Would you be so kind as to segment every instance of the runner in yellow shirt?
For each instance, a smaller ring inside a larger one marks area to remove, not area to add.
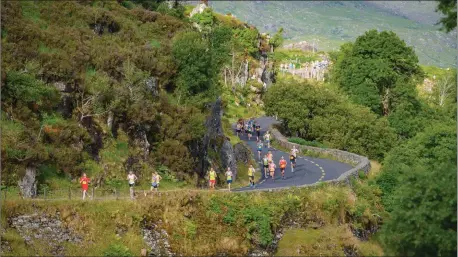
[[[209,172],[209,183],[210,189],[215,189],[216,179],[216,173],[214,169],[212,167]]]
[[[231,167],[228,167],[226,173],[225,173],[227,178],[228,190],[231,191],[231,187],[232,179],[233,174],[230,168]]]
[[[254,175],[255,171],[254,167],[250,164],[250,166],[248,170],[248,174],[250,182],[250,187],[254,187],[255,186],[254,183]]]

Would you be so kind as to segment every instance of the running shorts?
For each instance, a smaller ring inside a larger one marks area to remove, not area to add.
[[[156,183],[152,183],[152,187],[155,188],[159,187],[158,186],[158,184]]]
[[[216,180],[210,180],[210,183],[215,184]]]
[[[232,180],[227,180],[227,183],[230,184],[232,183]]]
[[[129,183],[129,187],[133,187],[134,185],[134,183],[132,184]]]

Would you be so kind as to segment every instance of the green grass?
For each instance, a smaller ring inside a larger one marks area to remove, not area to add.
[[[83,235],[83,241],[79,244],[65,244],[65,255],[82,255],[101,256],[109,250],[126,250],[135,255],[139,254],[141,249],[146,247],[140,230],[143,222],[152,222],[169,233],[169,243],[175,253],[185,255],[213,255],[223,252],[229,255],[246,255],[250,249],[259,245],[270,245],[276,231],[284,224],[283,219],[288,216],[294,217],[306,227],[323,224],[328,228],[324,233],[310,234],[308,243],[313,243],[315,238],[339,238],[343,227],[354,222],[359,222],[372,216],[370,211],[364,212],[362,216],[354,220],[350,218],[355,212],[355,202],[351,201],[353,193],[349,187],[341,186],[325,185],[313,188],[292,189],[274,193],[268,192],[235,193],[221,192],[195,192],[183,191],[178,193],[164,194],[146,198],[142,197],[135,201],[126,200],[86,201],[75,200],[51,201],[35,201],[23,200],[7,201],[2,203],[2,225],[7,231],[7,239],[14,251],[8,255],[27,255],[33,252],[48,256],[50,251],[42,247],[36,250],[23,245],[23,241],[7,223],[7,219],[20,214],[28,214],[34,212],[41,214],[54,214],[58,211],[65,226],[77,234]],[[116,227],[127,227],[126,235],[116,236]],[[317,245],[317,251],[327,249],[326,245]],[[377,246],[368,245],[369,250],[375,251]],[[343,250],[338,243],[335,251]],[[284,245],[285,242],[280,242],[280,251]],[[353,240],[351,236],[346,241]]]
[[[315,141],[308,141],[304,139],[295,137],[291,137],[293,138],[288,138],[288,141],[294,143],[302,145],[317,147],[322,148],[328,148],[327,146],[319,142]]]
[[[352,248],[362,256],[382,256],[383,252],[380,247],[372,242],[361,242],[354,237],[347,226],[336,226],[326,226],[318,228],[294,229],[287,230],[279,243],[278,249],[276,256],[342,256],[346,255],[343,251],[344,248]]]

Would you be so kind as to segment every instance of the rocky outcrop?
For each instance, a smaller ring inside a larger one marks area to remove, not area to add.
[[[158,79],[155,77],[151,77],[146,80],[146,86],[149,91],[153,97],[155,97],[159,96],[159,94]]]
[[[74,107],[73,97],[72,97],[71,93],[73,92],[73,88],[69,85],[62,82],[56,82],[55,84],[54,82],[54,86],[60,93],[60,101],[57,107],[57,111],[62,114],[63,117],[67,119],[71,118]]]
[[[210,115],[207,119],[206,124],[207,131],[204,137],[203,142],[203,147],[201,155],[202,164],[201,167],[201,176],[203,177],[206,173],[210,166],[214,167],[217,172],[222,172],[229,167],[230,167],[234,174],[234,180],[236,177],[237,171],[237,167],[233,149],[232,145],[229,140],[225,136],[223,132],[222,125],[222,101],[220,96],[215,103],[211,105],[211,110]],[[212,165],[212,160],[209,159],[209,154],[210,150],[216,152],[220,156],[222,168],[218,170],[218,165]]]
[[[168,240],[168,233],[163,229],[159,229],[158,226],[153,224],[153,225],[142,228],[143,238],[144,241],[150,250],[148,256],[174,256],[171,250],[170,244]]]
[[[75,234],[64,226],[59,216],[41,215],[36,213],[31,215],[24,215],[13,217],[10,221],[11,227],[16,228],[19,234],[24,240],[26,244],[32,246],[38,239],[40,244],[46,244],[51,248],[54,255],[62,255],[65,249],[62,246],[64,242],[75,243],[80,243],[83,239]]]
[[[36,172],[36,168],[32,166],[27,166],[26,171],[24,176],[18,183],[19,189],[20,187],[22,197],[29,198],[33,197],[36,195],[37,187]]]
[[[274,83],[275,83],[275,74],[272,63],[268,61],[268,60],[267,56],[262,56],[260,61],[262,70],[261,81],[265,87],[268,87]]]
[[[204,2],[202,2],[199,4],[191,11],[190,16],[191,17],[195,16],[194,15],[202,13],[207,7],[208,9],[208,5]]]
[[[96,22],[90,24],[91,29],[95,32],[94,33],[100,36],[104,34],[105,32],[114,33],[118,32],[121,28],[119,24],[115,21],[113,17],[105,15],[102,15],[102,17],[98,18]]]
[[[235,159],[237,162],[241,162],[248,163],[251,159],[252,153],[251,151],[244,143],[240,142],[234,145],[234,151]]]
[[[313,45],[309,43],[306,41],[302,41],[300,42],[288,44],[282,47],[282,48],[287,49],[298,49],[304,51],[312,51],[316,52],[317,50],[317,48]]]

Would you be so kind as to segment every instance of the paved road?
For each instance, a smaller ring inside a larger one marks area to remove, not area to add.
[[[235,191],[246,191],[259,189],[263,189],[298,186],[308,184],[313,184],[317,182],[335,179],[339,177],[343,173],[351,169],[353,167],[348,164],[332,160],[299,156],[296,160],[296,167],[292,173],[291,170],[291,164],[289,160],[289,154],[271,147],[269,150],[273,153],[273,160],[277,167],[274,177],[274,182],[271,177],[265,179],[263,169],[259,172],[255,172],[255,179],[259,180],[255,188],[245,187],[232,190]],[[261,126],[261,137],[262,137],[271,124],[277,123],[278,121],[271,117],[261,117],[254,120]],[[256,135],[254,135],[249,142],[246,134],[239,137],[247,143],[255,156],[256,161],[258,157],[257,155]],[[283,155],[288,164],[285,170],[285,180],[282,180],[278,162]],[[267,153],[268,150],[265,146],[261,156]],[[235,123],[233,126],[235,133]]]

